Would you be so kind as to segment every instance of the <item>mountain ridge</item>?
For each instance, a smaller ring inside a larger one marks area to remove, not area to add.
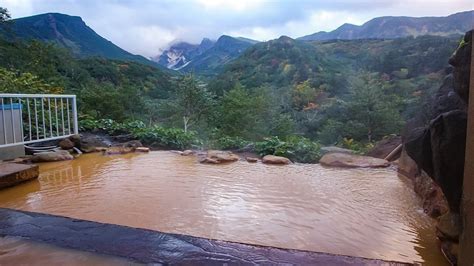
[[[51,42],[68,49],[75,55],[80,57],[101,56],[110,59],[132,61],[154,66],[159,65],[142,56],[133,54],[121,48],[98,34],[83,21],[81,17],[77,16],[72,16],[60,13],[45,13],[32,16],[14,19],[11,27],[12,33],[6,35],[10,38],[29,40],[34,39],[46,42]]]
[[[411,36],[416,37],[422,35],[449,36],[452,35],[461,35],[473,28],[473,21],[474,11],[465,11],[446,16],[436,17],[432,16],[426,17],[390,16],[376,17],[366,22],[360,26],[352,24],[346,23],[334,30],[329,32],[323,31],[318,32],[297,38],[299,40],[309,41],[318,40],[323,40],[344,39],[348,40],[355,39],[391,39],[407,37]]]

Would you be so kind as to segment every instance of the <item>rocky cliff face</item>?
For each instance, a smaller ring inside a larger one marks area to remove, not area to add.
[[[404,147],[407,155],[414,160],[418,167],[426,173],[441,189],[446,198],[449,208],[449,212],[439,218],[437,229],[438,236],[442,242],[442,248],[447,257],[452,263],[456,263],[456,253],[458,238],[461,228],[459,216],[463,187],[467,123],[467,107],[468,103],[473,30],[466,33],[458,48],[448,62],[452,67],[440,88],[433,98],[432,108],[427,112],[428,124],[419,126],[422,119],[417,119],[407,124],[403,138]]]
[[[472,30],[465,35],[465,36],[459,47],[449,61],[453,68],[451,72],[446,78],[443,84],[434,97],[433,101],[434,103],[431,111],[429,124],[425,126],[415,127],[411,123],[405,131],[404,144],[408,155],[430,176],[439,184],[448,201],[451,212],[458,213],[461,199],[464,162],[467,119],[467,107],[469,84],[469,72],[471,55],[472,39]]]

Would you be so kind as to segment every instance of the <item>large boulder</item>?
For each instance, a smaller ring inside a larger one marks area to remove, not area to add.
[[[390,137],[384,138],[384,139],[376,143],[375,147],[370,150],[366,155],[369,156],[377,158],[384,159],[402,143],[402,140],[400,136],[392,136]],[[392,155],[390,159],[392,161],[393,161],[400,157],[401,151],[400,149],[400,152],[399,152],[392,157]]]
[[[387,167],[391,164],[389,162],[383,159],[376,158],[343,153],[328,153],[323,156],[319,161],[321,165],[335,167],[340,167],[355,168],[359,167],[368,168],[376,168]]]
[[[417,164],[421,168],[439,184],[449,204],[450,210],[454,212],[459,212],[462,192],[462,186],[464,171],[464,165],[467,123],[467,113],[460,110],[454,110],[442,114],[433,120],[427,128],[413,130],[407,138],[405,145],[407,153]]]
[[[267,155],[262,158],[262,162],[266,164],[275,164],[284,165],[292,163],[288,158],[280,156],[271,155]]]
[[[58,150],[60,151],[43,152],[39,153],[35,153],[31,159],[34,162],[52,162],[56,161],[71,160],[75,158],[67,151],[63,150]]]
[[[96,151],[96,147],[109,147],[113,144],[112,143],[108,138],[107,136],[101,135],[86,132],[81,134],[81,136],[77,135],[71,136],[70,139],[71,140],[75,143],[75,147],[81,150],[82,152],[87,153],[94,152]]]

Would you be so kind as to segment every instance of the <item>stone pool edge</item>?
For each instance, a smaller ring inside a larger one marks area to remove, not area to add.
[[[165,233],[157,231],[112,224],[101,223],[48,214],[0,208],[0,236],[6,236],[19,237],[56,246],[124,258],[136,262],[147,263],[209,265],[236,264],[279,264],[346,265],[412,265],[407,263],[388,261],[315,252],[252,245],[190,236],[186,235]]]

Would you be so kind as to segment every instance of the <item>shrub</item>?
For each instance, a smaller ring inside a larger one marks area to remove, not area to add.
[[[307,163],[314,163],[318,162],[321,156],[320,151],[320,145],[306,138],[297,136],[292,136],[283,141],[276,137],[266,138],[262,141],[256,143],[256,151],[262,156],[269,155],[274,155],[286,157],[296,162]]]
[[[142,121],[136,120],[127,121],[123,123],[118,123],[111,119],[102,119],[98,120],[88,119],[84,119],[80,121],[80,131],[102,131],[111,135],[128,134],[132,134],[133,137],[148,145],[162,147],[162,148],[183,149],[191,147],[193,145],[200,145],[200,142],[197,137],[195,132],[189,131],[184,133],[184,130],[175,128],[166,128],[156,125],[148,128]]]
[[[343,146],[341,147],[344,148],[352,150],[357,154],[363,155],[364,154],[365,154],[375,146],[371,143],[370,142],[365,144],[361,142],[354,141],[354,139],[352,139],[344,138],[339,146]]]
[[[247,141],[240,137],[234,137],[224,136],[219,138],[218,138],[214,141],[213,141],[211,146],[217,149],[227,150],[238,149],[244,148],[246,146],[252,142]]]
[[[159,126],[154,126],[149,128],[145,128],[138,130],[133,133],[133,136],[145,144],[157,147],[177,149],[184,149],[189,148],[193,145],[202,145],[197,136],[196,132],[192,131],[187,131],[186,133],[183,129],[175,128],[166,128]]]

